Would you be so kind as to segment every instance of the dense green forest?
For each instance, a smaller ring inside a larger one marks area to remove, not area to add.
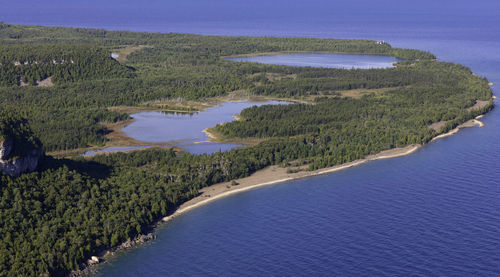
[[[0,104],[16,105],[23,115],[30,119],[34,132],[42,141],[47,151],[63,150],[104,144],[106,129],[98,122],[114,122],[126,117],[106,110],[108,106],[127,105],[137,105],[149,100],[176,98],[200,100],[209,97],[222,96],[232,91],[246,89],[255,94],[282,95],[282,91],[269,92],[266,88],[256,88],[254,79],[247,77],[252,74],[269,72],[290,73],[305,71],[305,82],[315,82],[319,80],[306,80],[309,69],[236,63],[220,59],[225,56],[261,52],[286,51],[318,51],[390,55],[407,59],[435,59],[433,55],[425,51],[392,48],[389,44],[366,40],[348,40],[300,38],[238,37],[206,36],[186,34],[154,34],[57,27],[22,26],[2,23],[0,27],[1,58],[0,83]],[[127,56],[126,68],[110,58],[111,50],[136,45],[150,45]],[[29,86],[13,88],[22,81],[33,84],[50,76],[56,85],[51,88]],[[329,70],[313,70],[309,74],[322,74],[327,79]],[[355,87],[360,85],[357,80],[352,79],[343,85]],[[77,133],[73,134],[68,128],[79,126]],[[376,78],[376,73],[367,73],[369,78]],[[15,67],[15,61],[28,63]]]
[[[477,100],[487,100],[492,97],[487,81],[474,77],[468,69],[462,66],[448,63],[423,62],[413,66],[400,66],[395,69],[377,71],[386,72],[368,76],[360,70],[351,70],[345,74],[333,72],[329,79],[320,78],[318,82],[304,81],[298,85],[300,73],[296,80],[286,79],[264,86],[263,90],[282,92],[285,97],[299,93],[310,95],[339,89],[338,83],[352,78],[361,83],[363,88],[378,88],[380,84],[391,89],[382,94],[367,94],[359,99],[335,97],[331,98],[319,97],[314,105],[306,104],[252,107],[242,111],[240,120],[217,126],[215,130],[227,137],[257,137],[261,138],[288,137],[309,134],[318,135],[333,143],[332,150],[339,147],[338,139],[349,137],[364,137],[363,142],[357,143],[369,148],[383,141],[382,145],[393,147],[424,143],[431,139],[436,133],[427,126],[435,122],[455,120],[457,124],[478,115],[478,111],[467,111],[466,108],[473,106]],[[366,73],[378,73],[373,70]],[[340,89],[346,89],[341,85]]]
[[[128,120],[129,115],[107,109],[114,106],[140,106],[153,100],[177,98],[202,101],[238,90],[248,94],[307,100],[310,104],[281,105],[254,107],[241,111],[242,120],[214,127],[218,133],[228,138],[266,138],[256,146],[208,155],[179,154],[170,149],[156,149],[96,156],[91,158],[56,159],[50,156],[44,157],[38,171],[15,178],[0,174],[0,276],[38,275],[42,274],[65,275],[101,250],[110,248],[147,231],[154,222],[171,212],[182,203],[198,194],[199,188],[245,176],[268,166],[297,161],[315,169],[351,161],[391,148],[423,143],[463,122],[492,108],[493,103],[475,110],[467,109],[480,100],[491,100],[491,92],[486,79],[474,75],[467,67],[436,61],[433,55],[424,51],[392,48],[389,44],[366,40],[348,40],[300,38],[242,37],[205,36],[186,34],[154,34],[57,27],[22,26],[0,23],[0,109],[14,112],[0,112],[1,137],[14,136],[37,147],[42,145],[46,151],[64,150],[105,144],[108,131],[101,123]],[[405,60],[394,68],[386,69],[350,70],[241,63],[225,60],[226,56],[267,52],[291,52],[311,51],[391,55]],[[137,47],[122,63],[110,58],[111,53],[129,47]],[[37,81],[53,77],[54,85],[50,87],[36,86]],[[429,128],[430,124],[443,121],[447,124],[438,132]],[[360,92],[357,97],[349,97],[348,92]],[[20,86],[21,81],[32,85]]]
[[[27,120],[23,118],[18,115],[11,109],[4,109],[0,111],[0,143],[3,143],[7,141],[10,141],[14,151],[4,158],[10,159],[15,158],[21,156],[25,156],[30,150],[42,148],[42,145],[39,139],[35,136],[30,128]]]
[[[27,84],[36,85],[38,81],[51,77],[55,83],[72,82],[80,80],[86,80],[100,78],[132,77],[133,73],[131,69],[121,65],[116,61],[110,57],[108,52],[95,46],[69,45],[48,45],[0,45],[0,86],[18,85],[22,82]]]

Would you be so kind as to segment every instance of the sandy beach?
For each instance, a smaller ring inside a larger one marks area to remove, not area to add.
[[[474,119],[468,121],[458,126],[452,130],[444,134],[439,135],[435,137],[431,140],[431,142],[441,138],[447,137],[455,134],[462,128],[478,126],[480,128],[485,126],[484,123],[478,120],[479,119],[483,117],[483,115],[479,115],[481,116],[478,116]]]
[[[222,198],[235,194],[240,193],[261,187],[303,178],[331,173],[363,164],[370,161],[399,157],[411,154],[419,149],[424,145],[416,144],[401,148],[396,148],[383,151],[377,154],[371,155],[364,158],[340,165],[320,169],[312,171],[307,170],[308,165],[284,168],[276,165],[268,167],[258,171],[247,177],[228,182],[220,183],[201,189],[198,196],[180,205],[177,210],[170,215],[163,218],[153,226],[151,233],[139,237],[134,240],[125,242],[118,246],[104,251],[97,255],[105,260],[107,256],[111,255],[120,250],[134,247],[147,241],[154,238],[153,231],[160,225],[168,222],[178,216],[197,208]],[[479,119],[483,117],[483,114],[458,126],[454,129],[446,133],[435,137],[431,141],[450,136],[458,132],[461,128],[478,126],[483,128],[484,124]],[[207,128],[202,131],[209,137],[208,141],[218,141],[217,137]],[[84,272],[90,272],[96,265],[85,268]]]
[[[261,187],[298,179],[325,174],[331,173],[363,164],[370,161],[400,157],[413,153],[422,147],[422,145],[416,144],[401,148],[389,149],[373,155],[347,163],[326,168],[310,171],[306,170],[308,165],[284,168],[276,165],[268,167],[258,171],[247,177],[234,180],[237,185],[233,185],[233,181],[220,183],[201,189],[198,196],[184,203],[172,214],[161,219],[156,225],[165,223],[180,215],[217,200],[228,196]],[[444,137],[450,136],[458,132],[461,128],[478,126],[483,128],[484,124],[477,119],[484,117],[481,115],[473,119],[468,121],[448,132],[435,137],[431,142]],[[104,258],[109,255],[114,255],[115,252],[135,246],[128,246],[129,240],[119,246],[102,252],[97,256]],[[215,136],[209,132],[208,128],[202,131],[210,138],[209,141],[217,140]],[[142,236],[134,241],[134,245],[141,243]],[[148,236],[152,236],[151,232]]]
[[[294,173],[287,172],[289,168],[284,168],[277,166],[271,166],[256,172],[248,177],[235,180],[239,185],[232,186],[232,181],[221,183],[204,188],[200,190],[200,195],[184,203],[171,215],[163,218],[163,222],[169,221],[173,218],[186,212],[206,204],[230,195],[261,187],[288,181],[307,177],[330,173],[362,164],[366,162],[375,160],[398,157],[410,154],[419,149],[422,145],[412,145],[402,148],[398,148],[387,150],[371,156],[344,164],[312,171],[305,170]]]
[[[258,171],[248,177],[235,180],[239,185],[232,185],[232,181],[217,184],[204,188],[200,190],[200,195],[182,204],[173,214],[162,219],[163,222],[167,222],[179,215],[224,197],[261,187],[297,179],[335,172],[344,169],[352,167],[371,161],[383,159],[399,157],[411,154],[418,150],[423,145],[411,145],[403,148],[397,148],[386,150],[374,155],[347,163],[335,166],[312,171],[303,170],[295,173],[289,173],[288,168],[284,168],[274,165]],[[458,132],[461,128],[478,126],[483,128],[484,124],[477,119],[483,117],[479,116],[474,119],[468,121],[460,125],[454,129],[446,133],[435,137],[431,141],[450,136]],[[210,137],[214,137],[205,129],[204,132]],[[299,169],[307,168],[304,166]],[[295,170],[300,168],[291,168]]]

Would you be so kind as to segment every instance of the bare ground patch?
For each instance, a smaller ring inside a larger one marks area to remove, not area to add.
[[[472,106],[466,109],[466,110],[470,112],[471,111],[478,110],[488,105],[490,101],[484,100],[476,100],[475,104]],[[439,121],[428,126],[428,128],[435,130],[436,132],[440,132],[441,128],[446,125],[449,121]],[[463,124],[463,127],[470,127],[476,125],[474,124],[479,124],[479,123],[475,121],[469,121]]]
[[[439,132],[443,126],[444,127],[448,122],[449,121],[440,121],[435,123],[434,123],[428,126],[428,128],[435,130],[437,132]]]
[[[53,80],[52,82],[52,77],[48,77],[48,78],[38,81],[35,82],[35,86],[42,87],[53,87],[54,85]],[[19,86],[22,87],[29,86],[30,84],[31,83],[25,82],[21,79],[23,78],[19,78]]]
[[[485,100],[476,100],[476,103],[471,107],[467,108],[467,112],[468,111],[478,110],[488,105],[489,103],[489,101]]]
[[[42,87],[53,87],[54,85],[54,83],[52,81],[52,77],[49,77],[45,79],[37,82],[37,86]]]
[[[119,56],[115,59],[120,62],[124,62],[127,60],[127,56],[136,51],[138,51],[145,48],[153,48],[153,46],[147,45],[141,45],[137,46],[127,46],[123,48],[114,50],[113,53],[118,55]]]

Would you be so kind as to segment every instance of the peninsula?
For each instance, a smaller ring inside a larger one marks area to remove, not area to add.
[[[433,54],[418,50],[394,48],[389,44],[368,40],[209,36],[182,34],[139,33],[93,29],[29,26],[0,23],[0,108],[4,111],[0,120],[0,139],[11,133],[30,134],[16,140],[30,143],[38,153],[48,153],[37,158],[37,170],[13,176],[7,172],[0,174],[0,275],[68,275],[100,260],[95,256],[149,233],[154,225],[172,215],[180,207],[178,214],[223,196],[258,186],[335,171],[371,160],[409,154],[423,145],[460,127],[478,124],[477,117],[493,109],[492,95],[488,80],[474,74],[466,66],[438,61]],[[130,113],[137,111],[196,111],[208,106],[216,99],[239,95],[295,101],[294,105],[264,105],[243,110],[235,121],[215,126],[206,130],[215,140],[249,142],[247,147],[209,154],[197,155],[166,147],[97,155],[87,158],[76,156],[79,152],[110,146],[141,145],[120,133],[118,127],[130,122]],[[393,68],[365,69],[347,69],[298,67],[230,61],[223,58],[233,56],[299,52],[359,54],[391,56],[401,60]],[[12,128],[20,128],[24,132],[12,132]],[[8,122],[19,122],[16,127]]]

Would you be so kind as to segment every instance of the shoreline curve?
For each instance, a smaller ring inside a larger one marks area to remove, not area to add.
[[[331,173],[363,164],[370,161],[400,157],[414,153],[424,145],[419,144],[415,144],[400,148],[395,148],[387,150],[350,162],[326,168],[319,169],[314,171],[301,171],[293,173],[287,172],[288,168],[283,168],[275,165],[256,171],[250,176],[234,180],[239,185],[233,186],[232,181],[220,183],[200,189],[200,195],[182,204],[170,215],[164,217],[154,224],[150,232],[146,236],[151,235],[160,226],[185,213],[210,203],[234,194],[240,193],[262,187],[299,179]],[[478,126],[483,128],[484,124],[477,119],[483,117],[481,115],[473,119],[468,121],[458,126],[454,129],[444,134],[439,135],[432,139],[429,143],[441,138],[453,135],[458,132],[461,128]],[[98,254],[98,257],[103,259],[110,255],[112,256],[117,252],[130,247],[121,247],[123,244],[114,249],[109,249]],[[95,270],[96,265],[89,266],[82,271],[91,270]],[[303,170],[308,165],[299,167]],[[141,243],[134,244],[133,248]]]
[[[233,181],[241,184],[233,187],[230,182],[218,183],[200,190],[200,195],[180,205],[178,209],[170,215],[162,218],[160,222],[165,223],[180,215],[189,211],[220,199],[231,195],[251,190],[256,188],[308,177],[331,173],[363,164],[370,161],[399,157],[408,155],[416,151],[424,145],[416,144],[401,148],[395,148],[382,151],[377,154],[367,156],[367,157],[350,162],[326,168],[319,169],[314,171],[300,171],[296,173],[288,173],[286,168],[282,168],[275,165],[257,171],[250,176],[238,179]],[[478,120],[483,116],[481,115],[474,119],[470,120],[443,134],[434,137],[430,142],[456,134],[462,128],[478,126],[480,128],[486,125]],[[203,132],[212,138],[213,137],[206,128]]]
[[[247,177],[241,178],[233,181],[241,184],[233,187],[230,182],[219,183],[200,190],[200,195],[184,203],[172,214],[163,218],[160,222],[164,223],[169,221],[176,217],[194,209],[223,198],[235,194],[251,190],[257,188],[309,177],[331,173],[363,164],[370,161],[399,157],[411,154],[419,149],[423,145],[412,145],[402,148],[395,148],[383,151],[377,154],[371,155],[365,158],[334,166],[311,171],[300,171],[296,173],[288,173],[286,168],[282,168],[275,165],[260,170]]]

